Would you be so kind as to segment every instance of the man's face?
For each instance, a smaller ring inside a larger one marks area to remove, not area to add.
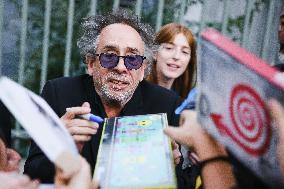
[[[96,90],[105,103],[109,103],[109,102],[124,106],[131,98],[140,81],[142,81],[144,74],[145,65],[143,64],[139,69],[135,70],[136,69],[129,70],[125,67],[123,58],[120,58],[117,66],[113,68],[109,69],[102,67],[99,61],[98,57],[93,61],[87,59],[88,67],[88,71],[93,77],[94,83]],[[112,53],[120,56],[133,55],[143,55],[144,51],[144,44],[141,37],[137,31],[133,28],[127,25],[117,23],[106,26],[102,31],[98,39],[98,45],[96,50],[96,54],[107,53]]]

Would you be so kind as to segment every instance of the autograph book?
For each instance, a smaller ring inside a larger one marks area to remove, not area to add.
[[[170,140],[163,132],[163,128],[167,127],[167,119],[166,114],[162,113],[160,114],[154,114],[131,116],[119,117],[106,119],[105,122],[94,175],[94,179],[97,179],[101,185],[101,189],[111,188],[113,189],[132,188],[176,188],[175,174],[175,170],[172,156],[172,152]]]

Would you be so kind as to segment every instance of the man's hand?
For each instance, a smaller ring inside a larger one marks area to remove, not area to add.
[[[175,165],[178,165],[180,163],[181,153],[179,149],[179,145],[174,141],[172,141],[171,144],[172,144],[173,154],[174,161]]]
[[[99,125],[98,123],[92,122],[85,120],[76,118],[75,116],[77,115],[86,114],[91,112],[90,105],[88,102],[84,102],[82,106],[81,107],[77,107],[67,108],[66,110],[67,112],[60,118],[74,139],[78,149],[81,153],[81,151],[85,142],[90,140],[92,136],[93,135],[97,133],[97,128],[98,130]]]

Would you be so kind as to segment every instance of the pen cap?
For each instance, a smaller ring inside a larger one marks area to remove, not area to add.
[[[104,119],[98,116],[94,115],[90,115],[90,116],[89,120],[94,122],[101,123],[105,120]]]
[[[193,88],[189,93],[187,97],[177,109],[175,110],[175,114],[180,114],[183,110],[188,109],[195,109],[195,102],[197,94],[196,89],[197,88]]]

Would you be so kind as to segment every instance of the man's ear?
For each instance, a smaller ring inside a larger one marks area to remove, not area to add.
[[[93,75],[94,67],[94,60],[95,62],[94,58],[90,57],[91,56],[86,55],[85,60],[86,65],[87,63],[87,70],[89,75],[92,76]]]

